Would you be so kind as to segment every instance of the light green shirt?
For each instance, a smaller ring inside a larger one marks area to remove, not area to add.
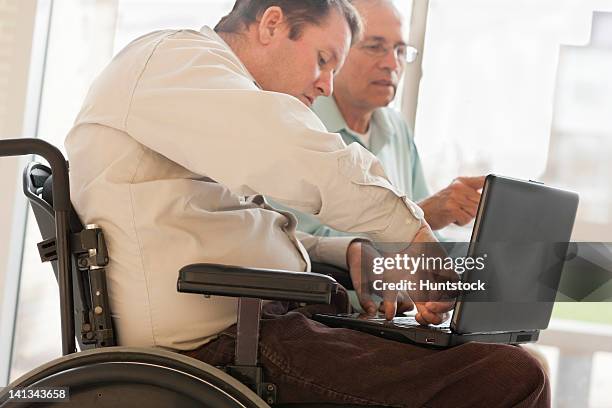
[[[328,131],[339,133],[346,144],[359,143],[374,154],[380,161],[390,181],[401,193],[405,193],[410,200],[417,202],[429,196],[429,192],[426,184],[422,166],[412,133],[400,113],[390,108],[380,108],[374,112],[370,124],[369,146],[365,146],[357,134],[349,128],[341,114],[333,97],[318,97],[312,108],[322,121]],[[273,205],[290,211],[295,214],[298,219],[298,230],[320,236],[339,236],[356,235],[338,231],[321,224],[314,217],[274,203]]]

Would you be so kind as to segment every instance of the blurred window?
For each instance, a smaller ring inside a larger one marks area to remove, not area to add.
[[[464,0],[456,1],[430,0],[423,67],[415,133],[430,185],[434,191],[444,187],[457,175],[496,173],[526,179],[540,180],[578,191],[582,197],[574,237],[578,240],[612,240],[612,184],[608,182],[612,167],[608,159],[612,154],[612,90],[612,55],[610,14],[595,11],[612,11],[612,0]],[[468,239],[469,229],[448,231],[452,237]]]

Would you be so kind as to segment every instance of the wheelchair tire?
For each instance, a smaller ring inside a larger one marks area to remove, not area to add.
[[[142,406],[148,408],[176,407],[185,408],[195,407],[224,408],[270,408],[256,394],[232,377],[217,368],[183,355],[168,351],[154,349],[119,347],[111,347],[84,351],[59,358],[31,371],[12,383],[0,393],[0,407],[56,407],[60,408],[79,407],[121,408]],[[31,388],[68,387],[69,401],[42,402],[22,401],[14,398],[9,400],[9,390]]]

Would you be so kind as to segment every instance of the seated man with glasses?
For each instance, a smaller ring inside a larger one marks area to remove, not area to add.
[[[400,13],[390,0],[357,0],[353,2],[364,20],[365,32],[361,41],[352,48],[343,68],[335,78],[333,95],[316,99],[313,109],[330,132],[340,133],[346,144],[358,143],[375,154],[380,161],[392,183],[423,209],[428,223],[433,230],[438,230],[453,223],[462,226],[468,223],[475,217],[480,196],[478,190],[482,188],[485,177],[459,177],[444,189],[431,196],[428,190],[419,156],[411,130],[399,112],[387,107],[395,97],[400,79],[407,64],[415,61],[418,51],[407,43],[405,25]],[[313,217],[302,213],[296,213],[299,220],[298,229],[319,236],[340,236],[345,234],[322,224]]]

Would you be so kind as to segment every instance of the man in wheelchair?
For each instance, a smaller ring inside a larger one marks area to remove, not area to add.
[[[347,0],[237,0],[232,11],[212,29],[160,31],[140,37],[123,49],[94,82],[65,144],[70,161],[71,197],[81,221],[102,227],[111,258],[107,268],[111,311],[120,346],[155,347],[179,352],[218,367],[236,364],[237,310],[259,314],[259,302],[250,308],[233,297],[177,293],[176,272],[188,264],[205,263],[301,272],[310,270],[312,261],[353,269],[350,276],[361,277],[359,258],[366,243],[348,238],[313,237],[297,233],[295,216],[272,209],[261,195],[315,216],[323,223],[341,231],[367,234],[374,241],[402,243],[436,242],[420,208],[397,192],[388,181],[377,159],[357,144],[346,147],[339,135],[329,133],[309,108],[317,96],[332,94],[334,74],[340,70],[351,45],[358,40],[361,28],[359,16]],[[519,347],[470,343],[445,350],[434,350],[390,341],[355,331],[326,327],[307,318],[315,311],[345,312],[349,306],[345,291],[340,291],[328,306],[305,306],[287,302],[270,302],[263,307],[257,354],[267,382],[276,386],[276,403],[342,404],[405,407],[428,406],[549,406],[549,382],[539,364]],[[453,302],[416,302],[417,318],[421,324],[440,324]],[[414,305],[396,292],[386,296],[382,306],[388,319]]]

